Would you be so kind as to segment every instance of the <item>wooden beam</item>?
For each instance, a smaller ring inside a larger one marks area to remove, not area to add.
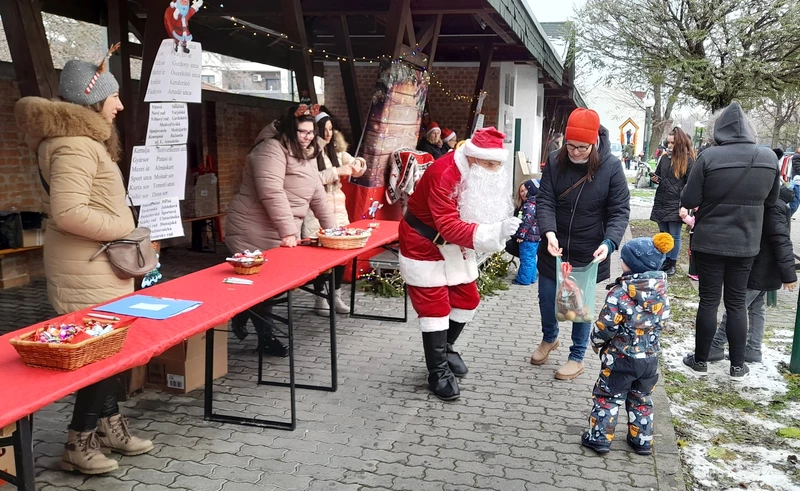
[[[436,56],[441,28],[443,18],[443,14],[438,14],[435,23],[434,27],[433,36],[431,40],[428,58],[427,70],[431,70],[434,60]]]
[[[467,130],[471,135],[472,130],[474,127],[477,115],[477,107],[480,95],[486,84],[488,73],[492,60],[493,52],[493,48],[491,44],[483,44],[480,49],[480,54],[481,60],[475,87],[473,94],[473,100],[471,104],[470,111],[469,124]]]
[[[300,94],[307,94],[312,103],[317,103],[317,98],[314,84],[312,56],[303,48],[290,52],[290,59],[295,75],[298,90]],[[282,0],[283,14],[283,19],[287,34],[289,39],[294,41],[301,46],[308,46],[308,42],[306,32],[302,8],[300,0]]]
[[[388,16],[389,19],[397,19],[387,25],[385,40],[385,47],[384,52],[392,56],[392,58],[396,58],[400,55],[403,39],[407,24],[410,20],[411,16],[410,5],[410,0],[391,0]]]
[[[346,55],[347,59],[339,63],[351,129],[352,139],[354,143],[360,141],[362,133],[363,125],[360,113],[360,105],[358,88],[352,49],[350,42],[349,29],[346,16],[341,16],[334,24],[335,37],[337,40],[337,49]]]
[[[125,183],[128,179],[131,153],[135,138],[135,108],[130,66],[131,52],[131,45],[128,41],[129,24],[127,0],[107,0],[108,35],[109,43],[113,44],[119,42],[121,47],[116,56],[112,56],[110,60],[110,69],[120,85],[120,100],[125,110],[115,119],[121,139],[121,145],[125,157],[120,160],[119,164]]]
[[[22,96],[38,96],[48,98],[53,98],[59,96],[58,85],[58,79],[53,63],[42,19],[41,8],[38,0],[1,0],[0,5],[0,12],[20,91]]]
[[[303,11],[305,16],[372,16],[385,15],[390,8],[392,0],[303,0]],[[463,15],[494,12],[493,8],[484,0],[461,0],[457,2],[450,0],[427,0],[423,2],[416,2],[412,8],[412,13],[422,15],[433,15],[440,14]],[[278,2],[269,1],[237,0],[225,0],[225,15],[240,17],[248,15],[267,17],[272,17],[283,12]],[[203,9],[197,14],[198,18],[218,16],[220,14],[209,9]]]
[[[490,13],[478,13],[477,16],[489,27],[507,44],[517,45],[517,43],[511,35],[496,22],[493,18]]]

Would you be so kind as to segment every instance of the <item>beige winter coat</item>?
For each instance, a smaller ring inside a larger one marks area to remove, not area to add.
[[[345,226],[350,223],[346,207],[346,197],[342,189],[342,185],[337,170],[333,165],[327,154],[323,152],[326,169],[319,172],[319,177],[327,192],[329,205],[334,212],[337,226]],[[347,152],[348,145],[342,133],[338,131],[334,131],[332,142],[338,158],[340,166],[353,165],[356,159]],[[303,237],[315,237],[320,228],[320,224],[313,212],[309,211],[303,223]],[[323,147],[326,143],[323,138],[316,139]]]
[[[263,129],[256,139],[255,146],[248,155],[243,173],[243,180],[239,192],[232,201],[227,216],[225,242],[231,252],[260,249],[266,250],[280,246],[281,237],[293,235],[300,238],[303,219],[311,207],[326,228],[335,226],[333,211],[328,204],[326,192],[318,176],[316,159],[295,158],[275,137],[276,131],[273,123]]]
[[[26,96],[15,104],[16,123],[25,134],[27,145],[37,153],[39,168],[50,189],[49,195],[44,196],[45,211],[49,216],[44,242],[44,264],[50,303],[59,315],[82,309],[133,292],[133,279],[121,280],[114,275],[104,253],[92,261],[88,261],[100,247],[100,243],[119,239],[131,233],[135,226],[132,214],[125,201],[125,189],[120,170],[107,151],[106,142],[112,139],[113,127],[99,113],[79,105]]]

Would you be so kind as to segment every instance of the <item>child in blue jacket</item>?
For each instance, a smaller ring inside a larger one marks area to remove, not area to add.
[[[624,401],[628,415],[628,428],[627,443],[638,455],[652,454],[652,442],[654,431],[651,393],[658,379],[659,340],[663,321],[668,318],[670,310],[667,294],[667,275],[660,270],[666,255],[673,248],[674,242],[669,233],[660,233],[651,238],[641,237],[628,242],[620,250],[623,274],[610,288],[605,304],[592,330],[591,339],[594,351],[601,356],[601,372],[593,390],[593,405],[589,420],[589,429],[582,435],[582,445],[602,454],[608,453],[614,436],[620,406]]]
[[[538,225],[536,219],[536,197],[539,187],[539,182],[535,180],[528,180],[523,184],[526,194],[525,202],[518,211],[518,217],[523,221],[514,237],[519,245],[520,267],[516,278],[512,283],[520,285],[529,285],[536,282],[537,276],[537,255],[539,244],[541,239]],[[520,189],[520,196],[523,190]]]

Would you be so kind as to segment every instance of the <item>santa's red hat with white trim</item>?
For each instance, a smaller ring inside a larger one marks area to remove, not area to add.
[[[445,142],[449,141],[456,138],[456,133],[448,128],[444,128],[442,131],[442,140]]]
[[[466,156],[470,156],[479,159],[492,161],[505,162],[508,157],[508,150],[502,145],[506,135],[498,130],[494,127],[489,127],[476,130],[472,138],[467,140],[464,146],[464,152]]]
[[[431,122],[427,129],[426,134],[426,135],[430,135],[432,131],[438,131],[442,132],[439,126],[436,122]]]

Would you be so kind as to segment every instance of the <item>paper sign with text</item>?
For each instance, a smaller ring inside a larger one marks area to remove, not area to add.
[[[138,225],[141,227],[148,227],[151,231],[151,240],[161,240],[171,238],[184,236],[184,232],[181,217],[179,199],[171,198],[173,199],[165,199],[157,202],[144,204],[140,207]]]
[[[144,101],[151,102],[172,101],[201,103],[201,95],[202,51],[200,43],[192,42],[187,43],[191,52],[186,53],[181,49],[175,51],[175,42],[171,39],[165,39],[161,43],[153,65]]]
[[[149,120],[147,132],[146,145],[150,146],[165,145],[174,145],[187,143],[189,126],[188,119],[187,103],[151,103],[149,109]]]
[[[128,193],[133,204],[137,206],[170,198],[184,199],[187,165],[187,148],[184,144],[175,146],[137,146],[133,148],[128,189]]]

